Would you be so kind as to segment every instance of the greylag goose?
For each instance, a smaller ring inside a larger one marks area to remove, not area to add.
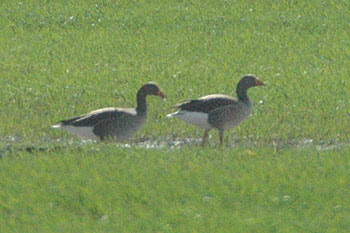
[[[237,85],[236,91],[238,98],[238,100],[232,97],[225,95],[216,94],[204,96],[200,98],[187,101],[174,106],[180,110],[178,111],[167,115],[167,117],[175,117],[190,124],[192,124],[205,130],[202,140],[204,146],[207,140],[209,131],[213,128],[219,129],[220,143],[222,146],[223,142],[223,132],[238,125],[252,113],[252,103],[247,93],[248,89],[251,87],[264,85],[264,83],[256,77],[252,75],[246,75],[241,79]]]
[[[96,139],[104,140],[108,138],[114,139],[116,141],[122,141],[128,139],[142,127],[146,121],[147,117],[147,110],[146,97],[149,95],[159,96],[164,99],[165,95],[160,90],[158,86],[155,83],[151,82],[142,86],[137,93],[137,105],[136,109],[132,108],[121,108],[111,107],[99,109],[83,115],[66,120],[61,121],[51,127],[61,129],[62,129],[86,139],[98,140]]]

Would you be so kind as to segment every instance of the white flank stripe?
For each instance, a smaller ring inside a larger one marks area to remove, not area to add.
[[[53,125],[52,128],[56,129],[61,128],[61,125],[59,124],[55,125]]]
[[[198,127],[205,129],[210,129],[213,127],[207,122],[208,118],[208,114],[206,113],[197,112],[185,111],[180,111],[170,114],[168,114],[167,117],[175,117],[187,123],[192,124]]]
[[[173,118],[171,117],[176,117],[177,114],[179,114],[179,112],[175,112],[173,113],[167,114],[166,117]]]
[[[65,130],[71,133],[79,136],[83,138],[84,139],[98,140],[98,138],[93,132],[93,128],[95,127],[83,127],[71,126],[67,125],[69,126],[60,126],[59,128],[63,130]]]

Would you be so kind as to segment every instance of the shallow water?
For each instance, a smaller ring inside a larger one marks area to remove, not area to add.
[[[78,149],[87,145],[96,144],[100,144],[99,146],[104,143],[107,145],[115,144],[116,147],[123,148],[136,148],[155,149],[172,148],[195,147],[201,148],[201,138],[171,138],[161,139],[139,138],[130,143],[115,143],[111,141],[101,143],[96,141],[86,140],[81,140],[77,137],[73,137],[69,139],[60,139],[46,138],[37,142],[32,142],[16,136],[6,136],[4,137],[0,137],[0,158],[5,154],[12,154],[25,151],[30,153],[41,152],[50,152],[70,148],[74,148]],[[223,147],[228,148],[238,147],[245,148],[270,147],[276,150],[299,148],[312,148],[320,151],[329,150],[335,150],[350,146],[350,143],[335,143],[332,141],[325,143],[321,141],[317,145],[313,139],[294,139],[288,142],[278,141],[273,141],[268,143],[264,143],[244,140],[242,139],[238,140],[237,139],[230,141],[226,141]],[[204,148],[220,148],[219,144],[213,137],[209,137],[209,143]]]

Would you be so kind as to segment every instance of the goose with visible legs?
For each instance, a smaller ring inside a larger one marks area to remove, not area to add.
[[[197,126],[205,130],[202,140],[202,144],[205,145],[207,140],[209,131],[213,128],[219,129],[220,143],[222,146],[223,142],[223,132],[238,125],[252,113],[253,105],[247,93],[248,89],[251,87],[264,85],[264,83],[256,77],[252,75],[246,75],[241,79],[237,85],[236,91],[238,99],[229,96],[216,94],[204,96],[200,98],[184,102],[174,106],[180,110],[166,116],[171,117],[175,117],[186,122]]]
[[[158,86],[155,83],[151,82],[142,86],[137,93],[137,105],[136,109],[132,108],[120,108],[112,107],[99,109],[83,115],[66,120],[61,121],[54,125],[53,128],[62,129],[86,139],[98,140],[96,139],[104,140],[108,138],[114,139],[116,141],[123,141],[128,139],[138,131],[143,126],[147,119],[147,108],[146,97],[149,95],[153,95],[158,96],[164,99],[165,95],[160,90]]]

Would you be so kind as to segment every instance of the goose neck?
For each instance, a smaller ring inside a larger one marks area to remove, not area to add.
[[[147,108],[146,97],[147,96],[141,89],[137,94],[137,109],[136,107],[137,114],[143,114],[147,112]]]
[[[243,102],[244,103],[249,103],[250,101],[247,91],[248,91],[248,87],[247,89],[244,85],[243,86],[240,82],[237,86],[236,93],[237,91],[238,100]]]

